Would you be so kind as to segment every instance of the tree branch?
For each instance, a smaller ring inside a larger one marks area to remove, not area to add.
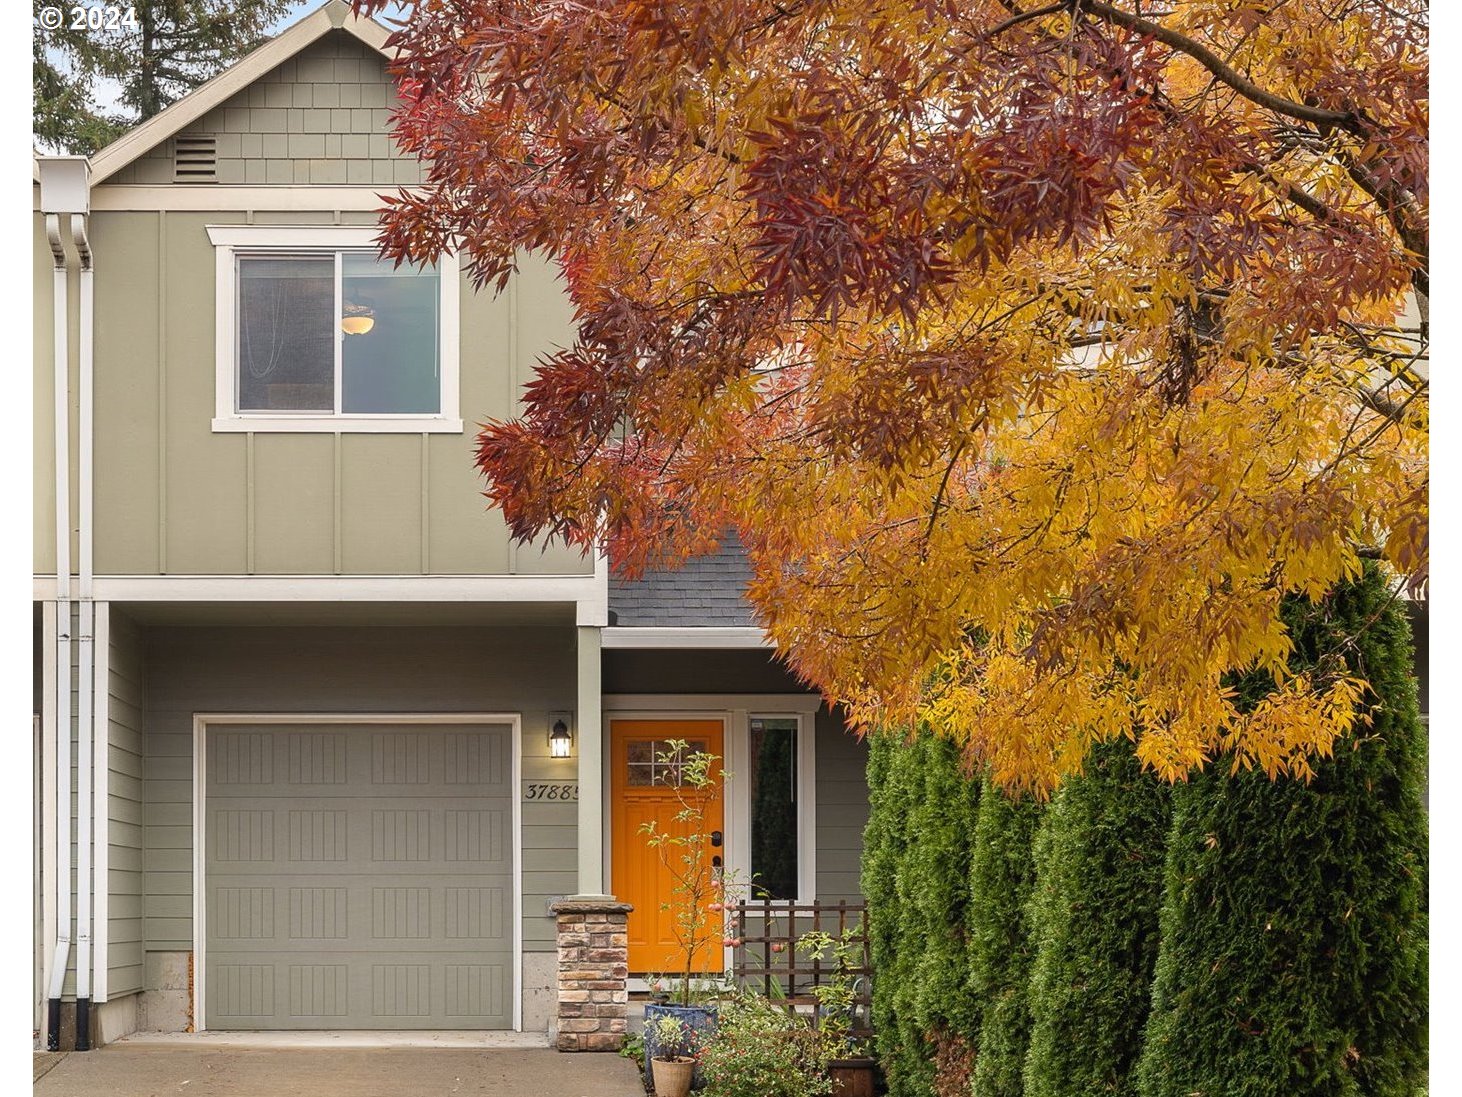
[[[1163,26],[1096,0],[1066,0],[1073,13],[1084,13],[1155,39],[1195,59],[1217,78],[1248,99],[1275,112],[1323,126],[1332,126],[1363,135],[1366,130],[1354,112],[1340,112],[1313,107],[1290,100],[1261,88],[1228,65],[1219,57],[1196,40]]]
[[[1047,6],[1026,12],[1019,12],[987,31],[983,37],[988,38],[993,38],[1016,26],[1028,21],[1059,13],[1066,10],[1071,6],[1069,0],[1059,0]]]

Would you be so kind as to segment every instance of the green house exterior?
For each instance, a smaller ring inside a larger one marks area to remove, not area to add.
[[[132,1033],[276,1029],[499,1029],[546,1033],[553,1025],[557,959],[552,901],[612,894],[608,746],[615,719],[721,719],[730,772],[750,772],[749,729],[763,716],[790,721],[796,900],[854,898],[867,799],[861,742],[776,661],[742,602],[735,546],[673,578],[613,582],[607,561],[553,545],[518,547],[485,501],[472,459],[477,423],[511,416],[538,358],[574,340],[570,306],[551,263],[528,256],[504,293],[475,292],[450,255],[416,280],[374,269],[368,257],[383,193],[421,182],[421,168],[391,144],[387,31],[333,0],[90,160],[39,158],[35,188],[34,559],[37,790],[36,1027],[70,1029],[79,1000],[92,1046]],[[755,800],[733,776],[726,795],[726,864],[749,872]],[[572,739],[568,757],[552,757],[549,733],[562,722]],[[393,373],[395,346],[410,346],[412,379]],[[375,332],[350,334],[350,317],[370,316]]]

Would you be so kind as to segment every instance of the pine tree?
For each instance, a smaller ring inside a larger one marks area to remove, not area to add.
[[[1424,735],[1418,714],[1407,621],[1378,569],[1370,568],[1361,580],[1340,586],[1320,604],[1293,603],[1286,612],[1296,644],[1295,667],[1312,666],[1337,656],[1372,687],[1364,725],[1317,765],[1310,784],[1247,772],[1230,775],[1222,759],[1175,797],[1153,1002],[1137,1078],[1140,1097],[1413,1097],[1424,1088],[1427,1014],[1425,890]],[[1259,675],[1239,682],[1241,697],[1252,703],[1266,687]]]
[[[133,17],[114,27],[73,30],[66,20],[59,29],[36,28],[33,86],[33,131],[37,142],[74,154],[91,154],[133,126],[153,116],[264,42],[268,31],[292,6],[289,0],[133,0],[125,6]],[[109,83],[117,84],[119,109],[109,110],[101,105],[102,89]],[[35,8],[58,6],[35,0]]]
[[[1158,915],[1162,900],[1164,855],[1169,821],[1169,787],[1141,768],[1129,741],[1121,739],[1093,747],[1083,774],[1068,781],[1055,796],[1038,837],[1037,879],[1030,908],[1036,950],[1030,992],[1033,1026],[1024,1077],[1026,1097],[1134,1097],[1131,1074],[1140,1051],[1158,945]]]
[[[1022,1073],[1030,1035],[1028,987],[1033,950],[1026,909],[1035,877],[1033,841],[1041,815],[1040,805],[1028,797],[1015,798],[988,784],[981,790],[970,874],[970,988],[981,1009],[973,1089],[974,1097],[1023,1097]]]

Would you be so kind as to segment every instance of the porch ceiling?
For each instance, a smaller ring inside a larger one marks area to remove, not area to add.
[[[225,625],[230,626],[449,626],[562,625],[572,627],[575,623],[575,607],[572,603],[396,602],[295,601],[283,602],[169,602],[115,602],[112,606],[142,625],[157,626]]]

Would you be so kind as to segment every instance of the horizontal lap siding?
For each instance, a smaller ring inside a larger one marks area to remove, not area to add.
[[[817,897],[824,902],[861,899],[860,866],[864,827],[868,816],[868,794],[866,778],[867,745],[845,729],[839,717],[823,709],[817,715],[816,768],[817,820],[816,833],[817,857]]]
[[[461,433],[215,434],[215,252],[206,226],[375,224],[375,213],[336,210],[322,193],[318,208],[196,211],[98,210],[89,223],[97,258],[96,323],[112,335],[96,348],[96,565],[100,574],[590,574],[594,563],[561,544],[512,547],[503,517],[483,506],[472,423],[515,415],[521,390],[543,356],[573,342],[573,311],[555,265],[541,257],[524,257],[507,293],[475,292],[466,276],[460,277],[459,405],[467,423]],[[188,126],[183,134],[215,137],[219,184],[338,185],[416,184],[422,167],[394,147],[387,119],[397,102],[384,57],[344,32],[332,32]],[[174,140],[168,139],[99,187],[172,184]],[[37,500],[49,496],[49,453],[38,441],[49,421],[49,358],[36,358]],[[49,519],[38,509],[35,536],[37,561],[53,560]],[[38,222],[35,271],[49,271],[50,252]],[[36,338],[44,344],[51,332],[49,308],[37,312]]]
[[[576,709],[574,630],[565,628],[157,628],[150,633],[147,688],[149,730],[145,771],[146,891],[142,909],[148,950],[192,949],[192,744],[194,712],[331,712],[486,712],[522,715],[522,774],[524,781],[573,780],[575,764],[547,757],[548,712]],[[523,935],[525,951],[552,951],[554,943],[547,901],[575,891],[576,805],[567,802],[523,804]]]
[[[145,663],[141,631],[130,619],[113,608],[110,614],[107,687],[108,695],[108,879],[97,883],[108,891],[108,961],[107,992],[110,999],[143,990],[144,816],[144,692]]]

